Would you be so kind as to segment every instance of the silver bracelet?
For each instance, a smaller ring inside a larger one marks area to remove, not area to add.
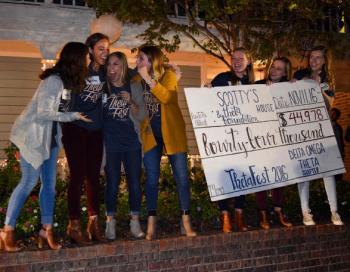
[[[145,81],[146,83],[146,84],[150,86],[154,80],[152,77],[149,81]]]

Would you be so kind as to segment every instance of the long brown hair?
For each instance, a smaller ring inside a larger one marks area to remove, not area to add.
[[[128,64],[126,56],[123,52],[116,51],[108,55],[105,65],[105,72],[107,76],[107,70],[109,61],[111,57],[115,56],[116,57],[121,61],[122,67],[121,76],[121,80],[123,84],[127,83],[129,79],[128,68]],[[110,84],[108,76],[107,77],[108,86],[108,93],[110,93]]]
[[[148,60],[151,64],[151,76],[154,76],[157,80],[161,79],[165,72],[166,68],[164,61],[165,61],[165,57],[163,53],[157,46],[149,45],[143,45],[145,46],[141,46],[138,50],[142,52],[147,56]]]
[[[101,40],[107,40],[109,44],[109,37],[104,34],[97,32],[92,34],[86,39],[85,44],[92,50],[98,41],[99,42]],[[93,53],[92,55],[89,51],[89,57],[92,62],[94,61]]]
[[[322,68],[321,75],[321,80],[323,81],[327,81],[333,91],[335,88],[335,81],[332,64],[332,55],[330,51],[326,47],[321,45],[322,46],[316,46],[311,49],[310,54],[308,61],[308,66],[310,71],[310,75],[312,72],[310,66],[310,60],[311,52],[316,51],[321,51],[322,54],[324,58],[325,62]]]
[[[270,71],[272,66],[275,61],[282,61],[285,65],[285,72],[286,76],[285,77],[287,81],[290,81],[292,78],[292,65],[290,60],[286,57],[277,57],[273,59],[268,70],[268,76],[270,76]]]
[[[58,61],[55,66],[44,71],[38,77],[43,80],[53,74],[57,74],[63,82],[64,88],[72,90],[76,92],[80,92],[83,88],[85,84],[85,80],[88,74],[87,64],[86,57],[88,53],[88,48],[85,44],[78,42],[68,42],[63,48],[60,54]]]

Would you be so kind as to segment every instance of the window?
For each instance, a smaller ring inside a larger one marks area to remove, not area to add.
[[[52,0],[52,3],[60,5],[69,6],[78,6],[82,7],[86,6],[86,4],[84,0]]]

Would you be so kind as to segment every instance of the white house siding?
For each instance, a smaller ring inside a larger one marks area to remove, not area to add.
[[[9,145],[9,134],[14,121],[28,103],[39,83],[38,75],[40,72],[40,59],[36,58],[6,57],[0,57],[0,159],[4,159],[5,155],[3,149]]]

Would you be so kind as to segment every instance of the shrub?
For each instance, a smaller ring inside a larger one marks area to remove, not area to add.
[[[192,167],[189,172],[191,188],[191,212],[195,228],[200,232],[205,232],[220,228],[219,215],[220,213],[216,204],[211,203],[203,171],[200,167]],[[176,190],[176,184],[169,164],[164,164],[162,168],[159,186],[158,210],[159,218],[159,232],[167,235],[179,232],[180,212]],[[6,165],[0,169],[0,225],[3,225],[9,197],[20,179],[19,164],[15,156],[16,149],[10,145],[5,151],[7,155]],[[26,202],[18,219],[16,229],[19,237],[28,237],[40,229],[40,211],[38,197],[40,185],[37,185]],[[67,181],[58,178],[56,186],[56,202],[54,220],[55,231],[64,235],[68,222],[67,191]],[[310,187],[310,205],[317,221],[329,222],[330,213],[324,189],[323,182],[313,181]],[[128,237],[129,223],[128,216],[129,210],[128,195],[125,177],[123,177],[120,186],[116,215],[118,236]],[[284,187],[285,204],[284,209],[293,223],[301,224],[300,203],[296,185]],[[350,206],[350,182],[337,182],[339,212],[344,217],[349,216]],[[257,211],[254,194],[249,194],[247,198],[247,203],[245,214],[247,221],[250,225],[255,226],[257,221]],[[100,218],[103,225],[105,210],[103,201],[104,195],[103,189],[105,182],[105,178],[101,176],[101,184],[100,197],[101,203]],[[83,226],[86,225],[87,217],[86,197],[83,193],[81,201]],[[145,226],[146,214],[145,201],[142,202],[141,218]],[[141,182],[144,190],[144,177]],[[267,201],[272,202],[269,196]]]

